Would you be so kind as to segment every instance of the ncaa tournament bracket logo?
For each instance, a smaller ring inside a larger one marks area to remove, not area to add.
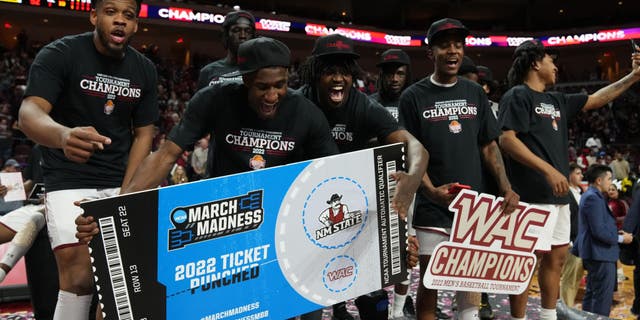
[[[330,260],[325,266],[323,272],[323,283],[326,289],[332,292],[341,292],[350,288],[355,282],[358,276],[358,265],[355,259],[346,255],[339,255]]]
[[[359,236],[366,223],[367,218],[369,201],[365,189],[355,180],[349,177],[340,176],[328,178],[321,182],[308,194],[304,203],[302,214],[302,222],[307,238],[318,247],[326,249],[334,249],[346,246]]]
[[[169,251],[182,248],[186,245],[256,229],[263,223],[263,190],[256,190],[240,196],[184,207],[174,208],[169,216],[175,228],[169,230],[168,245]]]

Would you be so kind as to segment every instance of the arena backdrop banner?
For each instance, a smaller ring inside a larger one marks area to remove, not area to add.
[[[89,244],[100,299],[106,319],[285,319],[368,293],[408,278],[405,262],[406,226],[389,205],[396,186],[389,174],[404,168],[402,143],[277,167],[82,203],[81,207],[98,221],[101,231]]]
[[[454,213],[454,220],[449,241],[443,242],[436,247],[428,265],[423,281],[424,286],[431,289],[511,294],[519,294],[527,289],[536,265],[536,257],[533,251],[541,235],[551,234],[547,227],[557,217],[546,210],[521,202],[515,211],[509,215],[504,215],[500,209],[503,199],[469,190],[462,190],[451,203],[448,209]]]

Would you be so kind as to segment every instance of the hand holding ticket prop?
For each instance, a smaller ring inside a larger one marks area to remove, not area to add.
[[[77,232],[76,237],[82,244],[87,244],[94,238],[92,237],[96,235],[100,232],[97,224],[92,216],[87,216],[79,215],[75,220]]]

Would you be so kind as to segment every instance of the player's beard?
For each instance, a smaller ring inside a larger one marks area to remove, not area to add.
[[[107,55],[111,57],[118,58],[122,58],[126,49],[131,41],[134,35],[130,35],[122,44],[115,44],[110,41],[110,33],[106,32],[105,30],[97,29],[98,37],[101,44],[107,51]]]

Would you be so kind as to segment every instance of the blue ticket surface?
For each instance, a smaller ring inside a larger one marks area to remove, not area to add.
[[[408,278],[405,262],[406,225],[389,206],[396,185],[388,174],[403,169],[403,146],[398,144],[287,165],[83,203],[81,207],[98,221],[101,231],[90,244],[96,281],[106,319],[285,319],[368,293]]]

